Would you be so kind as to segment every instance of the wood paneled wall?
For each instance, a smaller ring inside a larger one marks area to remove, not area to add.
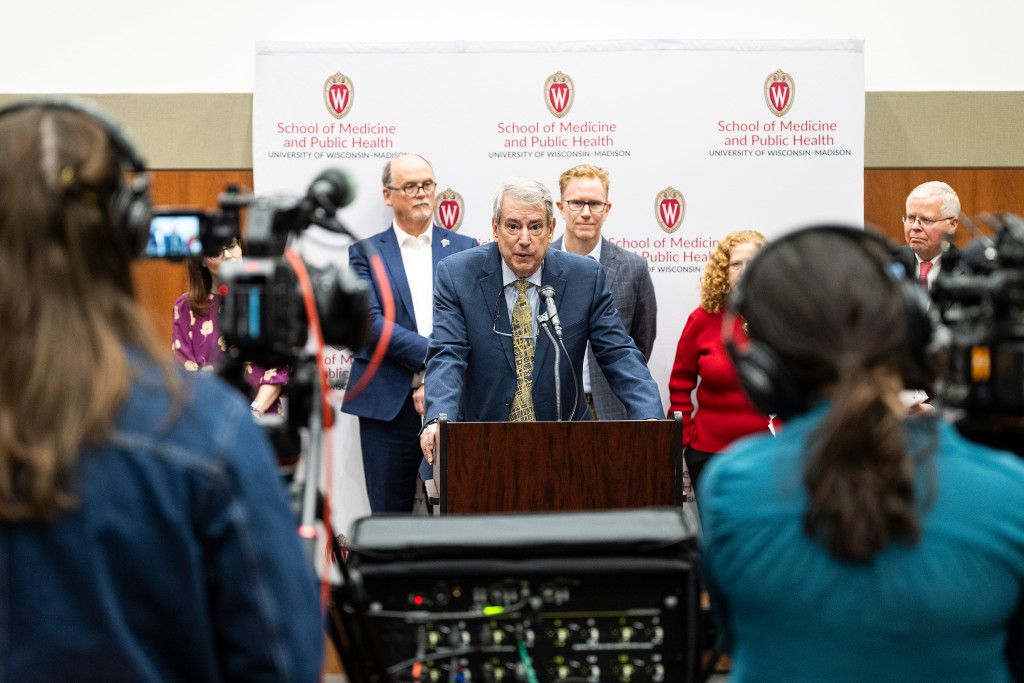
[[[912,189],[923,182],[941,180],[952,186],[960,198],[962,212],[971,218],[984,213],[1007,212],[1024,215],[1024,169],[966,169],[934,168],[930,169],[866,169],[864,175],[864,200],[865,222],[874,226],[900,244],[904,243],[903,230],[899,217],[905,212],[905,199]],[[972,238],[967,228],[961,227],[955,241],[961,247]]]
[[[904,212],[906,195],[919,184],[931,180],[942,180],[950,184],[960,196],[963,211],[969,216],[976,216],[984,212],[1010,212],[1024,215],[1024,169],[975,169],[933,168],[929,169],[866,169],[864,173],[864,203],[865,221],[901,245],[904,240],[899,216]],[[228,183],[252,188],[252,172],[235,170],[217,171],[195,170],[191,171],[156,171],[152,173],[152,194],[155,205],[193,206],[213,211],[217,209],[218,196]],[[174,300],[187,289],[187,278],[184,264],[156,261],[139,261],[133,268],[137,295],[150,316],[157,331],[169,347],[171,334],[171,312]],[[971,238],[966,229],[961,229],[956,241],[961,246]]]

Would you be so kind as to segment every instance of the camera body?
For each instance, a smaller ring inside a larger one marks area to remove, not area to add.
[[[219,316],[220,329],[228,345],[237,348],[243,358],[268,367],[288,363],[305,346],[308,336],[308,319],[300,281],[293,267],[283,258],[263,257],[226,261],[221,265],[220,280],[226,287]],[[325,343],[357,350],[364,344],[368,333],[367,293],[365,284],[349,270],[332,267],[322,269],[306,268]]]
[[[151,257],[178,260],[200,256],[216,258],[241,235],[241,210],[246,209],[245,245],[251,257],[222,262],[218,273],[222,300],[218,322],[226,343],[240,359],[269,367],[292,364],[302,352],[308,339],[309,319],[298,274],[283,255],[290,239],[314,224],[347,233],[333,214],[354,196],[346,174],[332,168],[317,177],[304,197],[275,196],[261,197],[240,193],[238,188],[230,184],[219,197],[219,212],[208,212],[193,208],[179,209],[158,208],[153,212],[146,254]],[[325,344],[360,349],[369,335],[367,286],[349,270],[331,266],[321,269],[306,268]]]
[[[1024,287],[1024,220],[1012,214],[999,214],[983,219],[996,230],[993,237],[979,237],[966,247],[960,257],[967,274],[954,274],[956,262],[943,257],[943,267],[932,286],[931,295],[940,319],[933,342],[932,355],[936,373],[935,389],[943,405],[953,409],[960,431],[974,440],[1024,454]]]
[[[284,257],[289,241],[313,224],[353,236],[335,217],[336,211],[351,201],[355,193],[346,173],[330,168],[315,179],[304,197],[259,197],[240,193],[237,187],[229,185],[219,197],[219,211],[159,208],[153,212],[147,256],[172,260],[216,258],[244,234],[244,246],[252,256],[221,261],[218,272],[218,291],[221,296],[217,322],[228,349],[220,358],[217,374],[247,394],[250,389],[244,377],[248,362],[270,368],[289,366],[287,419],[283,424],[272,420],[264,425],[282,465],[292,465],[303,451],[299,430],[311,420],[317,403],[313,398],[319,384],[315,356],[306,348],[311,325],[310,314],[314,306],[324,343],[359,350],[369,335],[368,288],[351,270],[330,266],[320,269],[310,268],[295,255]],[[242,209],[248,212],[244,233],[241,229]]]

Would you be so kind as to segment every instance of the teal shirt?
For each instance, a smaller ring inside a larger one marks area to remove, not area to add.
[[[947,424],[939,424],[937,450],[916,469],[917,490],[923,509],[921,540],[915,546],[893,543],[868,563],[840,562],[802,531],[808,496],[802,481],[805,439],[827,414],[829,404],[823,404],[787,424],[777,437],[759,436],[737,442],[728,452],[712,459],[702,476],[697,499],[703,527],[702,556],[720,634],[731,648],[733,668],[730,683],[749,681],[1011,681],[1005,654],[1008,624],[1024,592],[1024,460],[968,441]],[[908,420],[908,440],[917,446],[935,435],[932,419]]]

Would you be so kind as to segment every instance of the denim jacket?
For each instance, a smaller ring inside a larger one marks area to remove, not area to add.
[[[315,578],[309,560],[304,557],[271,449],[240,394],[211,377],[181,372],[185,401],[174,411],[162,376],[152,363],[139,361],[137,377],[106,442],[81,451],[77,476],[80,507],[50,522],[0,523],[0,681],[315,681],[321,665],[323,626]]]

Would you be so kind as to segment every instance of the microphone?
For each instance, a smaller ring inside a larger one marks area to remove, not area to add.
[[[328,168],[321,172],[310,185],[307,194],[307,198],[331,215],[335,213],[340,209],[352,203],[355,197],[355,184],[349,173],[339,168]]]
[[[540,288],[539,295],[546,307],[546,311],[537,317],[539,319],[545,315],[550,325],[543,324],[545,331],[555,347],[554,370],[555,375],[556,419],[562,422],[561,383],[560,379],[559,360],[561,354],[559,347],[565,354],[571,366],[571,362],[562,340],[562,330],[555,303],[555,289],[548,284]],[[576,411],[580,388],[578,382],[576,373],[572,370],[571,374],[576,390],[573,407],[569,420],[573,419]],[[553,326],[558,340],[557,345],[549,330],[549,326]]]
[[[310,222],[332,231],[348,235],[355,240],[355,236],[335,216],[338,210],[352,203],[355,198],[355,184],[349,173],[338,168],[328,168],[321,172],[309,186],[306,196],[301,202],[300,207]]]
[[[545,285],[540,288],[539,293],[541,300],[545,303],[548,319],[554,327],[556,335],[560,341],[562,338],[562,331],[555,303],[555,291],[553,287],[549,285]]]

